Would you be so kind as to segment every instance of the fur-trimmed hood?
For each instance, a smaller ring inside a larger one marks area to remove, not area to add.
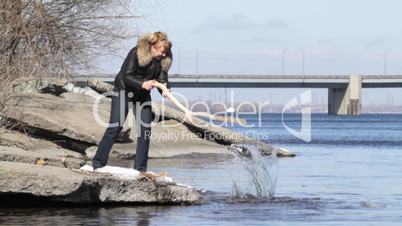
[[[145,66],[149,64],[152,60],[153,58],[151,52],[151,47],[149,41],[150,34],[146,34],[139,38],[137,42],[137,50],[138,62],[140,66]],[[166,57],[161,60],[161,66],[163,71],[167,73],[170,68],[172,63],[172,55],[171,50],[169,50],[166,55]]]

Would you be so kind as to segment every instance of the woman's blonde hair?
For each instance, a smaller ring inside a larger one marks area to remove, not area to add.
[[[170,50],[172,46],[172,44],[169,40],[167,34],[164,32],[159,31],[152,33],[149,37],[149,43],[152,45],[154,45],[158,43],[164,44],[162,45],[167,49],[165,50]]]

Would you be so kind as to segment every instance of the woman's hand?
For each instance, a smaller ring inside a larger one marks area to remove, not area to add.
[[[167,88],[167,84],[165,83],[159,83],[159,84],[164,86],[163,88],[161,87],[157,87],[162,90],[162,91],[161,95],[165,98],[168,98],[168,93],[171,91]]]
[[[148,90],[152,90],[152,89],[155,85],[155,80],[149,80],[144,82],[143,82],[141,87],[144,89]]]
[[[170,90],[166,89],[166,90],[162,92],[162,96],[165,98],[168,98],[168,93],[169,95]]]

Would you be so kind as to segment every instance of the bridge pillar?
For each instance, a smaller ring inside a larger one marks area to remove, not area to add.
[[[351,75],[350,77],[349,84],[343,88],[328,88],[328,114],[339,115],[357,115],[361,114],[361,92],[362,84],[360,75]]]

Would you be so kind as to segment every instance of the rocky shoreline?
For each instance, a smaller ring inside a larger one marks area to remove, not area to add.
[[[143,181],[133,181],[123,180],[106,174],[86,173],[76,171],[91,159],[102,136],[105,128],[98,124],[93,116],[93,103],[99,93],[112,89],[110,85],[97,81],[87,81],[93,89],[76,87],[64,80],[44,79],[32,79],[16,82],[12,93],[1,108],[0,114],[3,125],[0,129],[0,203],[6,204],[10,197],[23,197],[28,200],[38,200],[54,202],[77,203],[137,203],[160,204],[202,204],[202,194],[195,189],[171,183],[162,183]],[[152,127],[152,140],[149,154],[150,158],[172,158],[188,155],[230,155],[227,146],[234,144],[253,144],[264,154],[270,154],[274,149],[271,145],[247,138],[242,135],[221,127],[214,126],[199,119],[192,122],[186,121],[183,113],[153,102],[153,110],[155,114],[164,116]],[[135,128],[125,127],[120,142],[113,145],[111,159],[135,159]],[[104,98],[99,103],[98,114],[100,119],[107,123],[110,107],[110,99]],[[294,154],[280,148],[277,152],[279,157],[292,157]]]
[[[89,172],[88,173],[61,167],[36,165],[26,163],[8,162],[1,161],[0,164],[0,200],[3,205],[7,201],[14,201],[19,198],[21,202],[51,202],[81,204],[117,203],[156,204],[201,204],[202,200],[201,193],[195,189],[173,183],[141,181],[126,180],[113,176],[101,173]],[[13,200],[9,199],[13,196]]]

